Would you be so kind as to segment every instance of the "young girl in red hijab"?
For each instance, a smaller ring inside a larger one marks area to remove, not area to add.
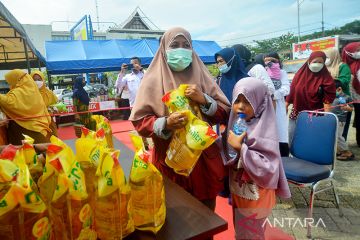
[[[352,83],[350,87],[352,99],[355,101],[360,101],[360,42],[353,42],[345,46],[342,52],[342,58],[343,62],[348,64],[350,66],[352,77]],[[360,103],[354,103],[355,112],[355,116],[354,121],[356,129],[356,140],[359,147],[360,145]]]
[[[298,71],[295,75],[290,87],[290,93],[286,99],[286,109],[291,103],[293,106],[290,114],[289,125],[289,144],[291,145],[295,127],[295,122],[300,111],[307,110],[314,110],[321,109],[324,111],[330,111],[331,105],[336,96],[336,89],[334,80],[325,66],[326,54],[321,51],[316,51],[311,53],[310,57]]]

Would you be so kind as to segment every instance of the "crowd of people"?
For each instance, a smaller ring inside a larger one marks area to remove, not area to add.
[[[281,157],[288,156],[296,120],[299,113],[304,110],[332,111],[339,117],[339,146],[336,157],[340,160],[351,160],[355,157],[346,144],[347,131],[344,125],[351,120],[351,112],[357,103],[351,104],[351,98],[345,94],[351,94],[355,100],[360,91],[358,80],[360,72],[359,43],[353,43],[346,46],[342,53],[342,60],[337,49],[333,49],[326,53],[321,51],[312,52],[306,63],[299,70],[291,83],[282,67],[280,56],[275,52],[265,53],[257,56],[252,60],[250,51],[243,45],[236,45],[230,48],[224,48],[214,55],[221,76],[215,81],[192,48],[190,34],[182,28],[174,28],[167,31],[162,37],[159,49],[152,63],[141,81],[131,114],[130,119],[140,135],[152,138],[154,145],[152,152],[153,162],[159,170],[213,210],[215,206],[215,198],[224,187],[223,183],[227,178],[233,207],[234,219],[256,213],[256,221],[254,225],[260,233],[265,234],[264,218],[268,217],[276,203],[276,195],[288,199],[291,195],[284,172]],[[174,130],[184,127],[187,121],[186,117],[180,113],[168,113],[165,106],[161,101],[161,97],[170,90],[177,88],[180,84],[189,84],[185,94],[190,100],[199,105],[203,116],[210,125],[223,124],[227,127],[221,134],[221,140],[211,146],[203,152],[190,177],[178,176],[165,162],[167,148]],[[234,134],[231,129],[238,113],[245,113],[248,126],[248,130],[239,136]],[[251,238],[253,233],[249,232],[235,224],[236,236]],[[235,156],[229,154],[229,148],[239,153]],[[355,116],[355,126],[359,127],[359,117]],[[339,102],[340,98],[345,98],[345,102]]]
[[[137,132],[143,137],[152,139],[152,162],[162,173],[182,187],[212,210],[214,210],[218,194],[228,186],[233,207],[234,219],[256,213],[256,221],[254,225],[261,234],[265,232],[263,221],[271,212],[276,203],[276,196],[287,198],[291,196],[284,172],[281,157],[288,156],[298,114],[304,110],[332,111],[338,116],[339,126],[337,159],[342,160],[353,160],[354,156],[346,142],[352,111],[355,110],[356,141],[360,147],[360,103],[354,102],[360,100],[360,42],[351,43],[344,47],[341,56],[337,49],[312,52],[306,62],[298,71],[290,84],[278,53],[269,51],[252,58],[249,49],[239,44],[220,50],[214,56],[220,75],[218,79],[213,77],[193,49],[190,33],[182,28],[171,28],[162,36],[159,48],[150,66],[145,72],[141,66],[141,59],[137,57],[131,59],[132,72],[126,74],[127,65],[123,64],[115,85],[120,95],[125,87],[129,90],[129,104],[132,108],[130,118]],[[1,122],[1,145],[9,144],[20,145],[24,134],[33,138],[36,143],[48,143],[51,135],[57,135],[56,126],[49,113],[49,106],[57,102],[56,96],[45,86],[43,73],[36,71],[30,75],[18,69],[6,73],[5,78],[11,88],[7,94],[0,94],[0,109],[7,117]],[[211,125],[223,125],[219,140],[203,151],[190,176],[186,177],[175,173],[165,162],[166,154],[173,132],[185,126],[188,118],[182,112],[169,113],[161,98],[168,92],[177,88],[181,84],[188,84],[185,95],[192,102],[198,105],[204,120]],[[76,112],[88,111],[90,99],[83,87],[86,81],[81,77],[76,77],[73,95]],[[239,135],[234,134],[232,126],[240,112],[246,114],[247,131]],[[95,126],[90,113],[76,115],[76,121],[88,128],[94,130]],[[235,225],[236,236],[252,238],[251,233]],[[230,150],[237,152],[235,156],[229,154]]]

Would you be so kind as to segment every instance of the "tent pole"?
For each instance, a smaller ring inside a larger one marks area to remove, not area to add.
[[[54,91],[51,77],[51,74],[48,72],[47,71],[48,81],[49,87],[52,91],[53,89]]]
[[[38,68],[40,72],[41,70],[41,63],[39,58],[37,58],[38,62]]]
[[[23,38],[24,48],[26,58],[28,73],[29,74],[31,73],[31,69],[29,59],[27,48],[26,40],[27,39]]]

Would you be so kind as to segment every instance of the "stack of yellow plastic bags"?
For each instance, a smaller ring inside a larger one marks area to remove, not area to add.
[[[168,108],[170,113],[179,112],[186,116],[188,120],[187,124],[182,128],[174,131],[172,138],[167,151],[167,156],[165,161],[168,166],[174,169],[175,172],[181,175],[188,176],[190,175],[200,156],[203,150],[209,147],[213,143],[215,142],[217,135],[209,124],[202,120],[199,108],[196,104],[185,96],[185,91],[188,85],[184,84],[181,84],[178,89],[173,90],[165,95],[162,100]]]
[[[93,214],[94,210],[90,204],[90,198],[87,192],[84,173],[74,155],[71,148],[52,135],[51,140],[52,144],[48,147],[44,172],[40,178],[38,184],[40,191],[42,197],[49,207],[51,219],[55,227],[55,239],[68,239],[72,240],[77,239],[96,239],[96,233],[94,229],[94,218]]]
[[[0,157],[0,224],[1,228],[0,235],[0,239],[6,239],[10,240],[21,239],[52,239],[53,235],[48,210],[45,204],[38,194],[38,190],[31,176],[25,159],[30,156],[29,153],[34,150],[31,145],[25,145],[20,148],[10,145],[4,149]],[[37,158],[33,158],[32,166],[36,165]]]
[[[121,151],[113,149],[107,138],[103,127],[96,132],[83,128],[81,137],[75,141],[76,157],[71,148],[59,139],[53,136],[47,150],[45,166],[39,161],[33,146],[33,140],[26,136],[21,148],[10,145],[3,150],[0,157],[0,239],[36,239],[47,240],[51,239],[72,240],[110,240],[121,239],[127,236],[136,229],[157,233],[164,224],[166,215],[165,196],[162,175],[150,162],[150,154],[144,150],[142,139],[138,136],[131,136],[136,150],[128,183],[118,160]]]
[[[95,228],[99,239],[120,239],[127,236],[136,229],[146,231],[158,232],[164,224],[166,215],[165,196],[162,175],[149,161],[150,155],[144,148],[141,137],[133,135],[131,137],[136,150],[132,167],[130,174],[130,180],[128,184],[126,178],[118,160],[120,151],[109,148],[108,142],[104,138],[104,133],[103,128],[96,132],[83,128],[81,138],[76,141],[76,146],[77,158],[81,166],[85,173],[86,184],[88,191],[92,197],[90,201],[94,207],[95,211]]]
[[[86,178],[86,183],[91,200],[91,204],[95,210],[95,228],[99,239],[120,239],[127,236],[134,231],[134,225],[130,213],[130,188],[127,182],[123,171],[118,161],[120,151],[109,148],[107,141],[105,139],[104,131],[101,129],[96,133],[87,129],[83,128],[81,138],[76,141],[76,148],[77,158],[81,166],[85,173]]]

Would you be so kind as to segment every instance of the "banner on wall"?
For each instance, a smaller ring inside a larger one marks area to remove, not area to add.
[[[308,58],[313,51],[322,51],[331,48],[338,48],[339,42],[338,36],[332,36],[334,37],[329,37],[311,40],[297,43],[293,43],[293,59],[304,59]]]

